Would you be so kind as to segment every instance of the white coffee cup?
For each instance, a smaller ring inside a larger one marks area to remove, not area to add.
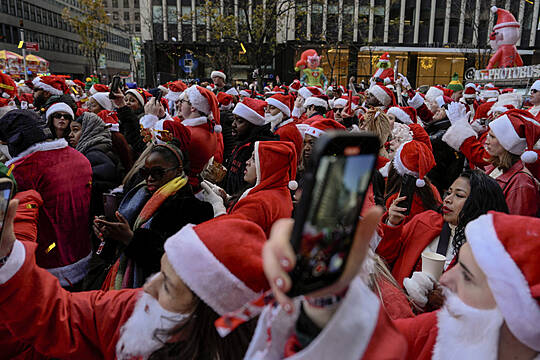
[[[440,254],[433,252],[426,251],[421,254],[422,258],[422,272],[426,273],[434,279],[438,281],[443,272],[444,266],[446,259],[446,257]]]

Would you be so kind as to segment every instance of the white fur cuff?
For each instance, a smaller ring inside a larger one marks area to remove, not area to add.
[[[408,100],[409,107],[410,106],[414,108],[417,109],[424,104],[424,100],[420,94],[418,93],[417,92],[413,98]]]
[[[476,133],[470,125],[464,121],[459,121],[452,125],[451,125],[441,139],[445,142],[456,151],[460,151],[461,146],[465,140],[471,137],[476,137]]]
[[[7,261],[0,269],[0,284],[3,284],[10,280],[19,270],[22,266],[24,262],[26,255],[24,245],[20,241],[16,240],[13,247],[12,251]]]

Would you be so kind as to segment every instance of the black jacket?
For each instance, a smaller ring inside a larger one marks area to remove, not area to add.
[[[134,159],[138,158],[143,151],[144,151],[146,147],[146,143],[144,142],[140,132],[139,116],[132,111],[128,106],[124,106],[124,107],[117,109],[117,113],[119,124],[120,129],[120,133],[122,133],[134,152]]]
[[[172,236],[187,224],[198,224],[213,218],[213,208],[209,203],[201,201],[195,198],[189,185],[187,185],[173,196],[167,199],[158,209],[152,219],[148,229],[139,228],[135,230],[133,238],[124,251],[127,256],[135,261],[136,264],[143,270],[143,279],[160,270],[160,260],[164,252],[164,244],[168,237]]]
[[[235,144],[234,138],[232,135],[232,123],[234,119],[234,115],[233,115],[231,110],[220,110],[220,124],[222,128],[222,134],[223,138],[224,148],[223,155],[224,153],[224,159],[223,163],[225,163],[230,156]]]

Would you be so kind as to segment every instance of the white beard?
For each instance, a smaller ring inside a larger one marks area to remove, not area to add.
[[[127,321],[120,330],[120,337],[116,345],[116,355],[118,360],[127,360],[137,357],[141,357],[146,360],[152,353],[161,348],[170,337],[161,333],[166,333],[178,325],[190,315],[170,312],[162,308],[156,299],[147,293],[142,291],[142,295],[136,302],[133,312]]]
[[[443,293],[445,297],[445,304],[438,314],[438,333],[432,359],[436,360],[455,359],[482,359],[484,360],[497,359],[500,328],[504,320],[502,314],[498,308],[487,310],[476,309],[467,305],[461,301],[458,296],[446,288],[443,288]]]
[[[283,119],[283,113],[281,112],[277,113],[279,114],[273,115],[272,115],[268,113],[265,114],[265,123],[270,123],[271,125],[271,131],[273,132],[277,126],[278,125],[280,124]]]

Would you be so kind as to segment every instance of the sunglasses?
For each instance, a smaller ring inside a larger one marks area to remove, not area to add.
[[[177,169],[177,167],[173,167],[168,169],[165,169],[161,167],[155,167],[149,168],[143,167],[139,169],[139,174],[142,178],[146,179],[151,175],[153,179],[158,180],[162,179],[166,173],[166,172]]]
[[[535,89],[533,89],[529,91],[532,93],[536,93],[539,91]]]
[[[63,114],[57,113],[52,116],[55,118],[60,119],[62,118],[66,120],[72,121],[72,119],[71,115],[65,114]]]

